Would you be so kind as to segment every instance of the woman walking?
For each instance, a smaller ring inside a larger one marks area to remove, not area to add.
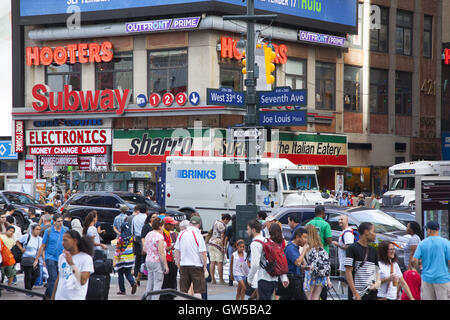
[[[305,291],[309,300],[318,300],[323,287],[329,285],[330,266],[329,255],[324,249],[318,232],[315,226],[311,225],[307,225],[306,228],[308,236],[308,250],[306,254],[306,259],[307,269],[305,272]]]
[[[77,231],[73,230],[69,230],[63,234],[63,242],[64,252],[59,256],[58,265],[58,276],[55,283],[52,296],[52,300],[85,300],[88,288],[89,275],[94,272],[93,259],[92,260],[93,250],[92,240],[88,236],[81,237]]]
[[[378,262],[380,275],[381,285],[378,291],[378,298],[381,300],[397,300],[400,294],[400,290],[399,286],[401,286],[407,295],[412,300],[414,300],[408,285],[403,278],[398,262],[395,246],[392,242],[384,241],[378,245]]]
[[[24,287],[28,290],[32,290],[34,284],[40,275],[40,266],[42,263],[42,257],[39,261],[35,261],[37,254],[42,243],[42,239],[40,236],[41,227],[37,224],[33,224],[31,227],[31,233],[24,235],[20,240],[16,242],[17,245],[22,252],[22,257],[21,264],[24,274]],[[33,296],[28,294],[27,294],[27,296]]]
[[[98,219],[97,212],[94,210],[87,215],[84,222],[83,233],[84,236],[87,236],[92,238],[94,242],[95,250],[106,250],[107,246],[106,245],[101,243],[100,238],[100,234],[99,236],[98,230],[95,226],[97,222]]]
[[[405,267],[409,270],[413,269],[413,267],[411,263],[413,257],[416,249],[419,244],[424,237],[422,231],[421,227],[417,222],[413,221],[407,224],[407,227],[406,232],[411,236],[409,240],[404,249],[404,261]]]
[[[248,263],[247,258],[247,254],[245,251],[245,243],[243,239],[236,241],[237,250],[232,253],[230,261],[230,274],[231,280],[234,280],[238,282],[238,285],[236,295],[236,300],[244,300],[246,291],[246,284],[249,271]]]
[[[147,254],[146,259],[146,265],[148,272],[148,277],[146,293],[154,291],[161,290],[164,278],[164,274],[168,274],[169,270],[166,258],[166,243],[163,236],[163,224],[161,219],[158,217],[153,220],[152,227],[153,230],[146,235],[144,245],[144,250]],[[153,295],[146,298],[152,300],[159,300],[159,295]]]

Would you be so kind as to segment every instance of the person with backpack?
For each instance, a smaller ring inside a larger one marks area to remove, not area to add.
[[[231,216],[228,214],[222,214],[221,220],[216,220],[213,225],[211,238],[207,241],[210,260],[210,274],[212,278],[212,284],[216,284],[215,273],[215,268],[217,263],[217,267],[219,275],[219,284],[225,284],[223,277],[223,265],[225,249],[225,236],[226,226],[231,220]]]
[[[287,274],[288,269],[287,262],[284,252],[280,245],[270,239],[266,239],[261,235],[262,226],[257,220],[250,220],[247,224],[247,233],[252,239],[250,246],[251,265],[248,277],[248,282],[252,288],[258,288],[258,300],[271,300],[273,294],[278,284],[279,278],[285,288],[289,285]]]
[[[135,294],[137,287],[137,282],[132,275],[131,272],[135,262],[134,249],[134,237],[131,231],[131,225],[125,219],[119,228],[120,234],[116,245],[116,249],[114,257],[114,268],[117,273],[118,271],[118,278],[119,290],[116,295],[126,295],[125,283],[124,278],[126,278],[132,288],[131,293]]]
[[[40,275],[40,264],[42,264],[42,259],[40,259],[38,263],[35,263],[35,258],[37,255],[41,244],[43,240],[40,236],[41,227],[37,224],[33,224],[31,227],[31,233],[22,236],[19,242],[18,240],[16,243],[22,253],[21,265],[24,273],[24,287],[28,290],[32,290],[33,286]],[[28,294],[27,294],[27,296],[33,296]]]
[[[44,232],[43,240],[38,253],[35,259],[35,264],[39,263],[39,258],[45,253],[45,258],[44,265],[48,271],[47,288],[45,292],[45,295],[47,299],[51,298],[55,282],[57,278],[58,272],[58,264],[59,256],[62,254],[64,249],[63,244],[63,237],[64,233],[68,231],[66,227],[63,226],[63,218],[61,214],[57,213],[53,215],[53,225]]]
[[[381,284],[379,273],[377,250],[369,244],[374,242],[376,238],[375,228],[373,224],[368,222],[362,222],[357,229],[360,237],[358,241],[352,244],[347,248],[346,253],[345,265],[346,269],[346,278],[349,289],[348,292],[348,300],[377,300],[377,291]]]
[[[319,300],[322,289],[329,285],[330,265],[329,257],[328,253],[324,250],[323,245],[320,239],[318,231],[315,226],[309,223],[306,227],[308,240],[308,249],[306,253],[306,259],[307,269],[305,272],[305,289],[308,300]]]
[[[338,248],[339,270],[339,274],[341,277],[345,277],[345,266],[344,266],[346,255],[346,250],[348,246],[359,240],[359,233],[349,226],[348,221],[348,215],[341,215],[338,219],[338,224],[342,231],[337,241],[332,241],[332,244]]]
[[[106,244],[101,243],[100,236],[98,232],[98,230],[95,226],[96,222],[97,224],[98,216],[97,211],[93,210],[93,211],[89,212],[85,219],[84,223],[83,232],[83,236],[87,236],[92,238],[94,242],[95,250],[101,250],[99,251],[106,250],[107,248]]]
[[[113,229],[116,234],[116,235],[117,240],[120,236],[121,232],[121,226],[128,216],[127,214],[128,208],[126,205],[121,205],[120,208],[120,214],[115,217],[113,223]]]
[[[64,250],[58,259],[58,275],[53,289],[52,300],[85,300],[88,289],[89,277],[94,271],[94,265],[92,256],[94,252],[94,246],[91,238],[87,236],[80,237],[79,233],[74,230],[69,230],[63,234],[63,244]]]

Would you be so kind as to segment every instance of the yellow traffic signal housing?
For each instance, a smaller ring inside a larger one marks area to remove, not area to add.
[[[276,53],[271,49],[273,48],[266,46],[268,45],[264,45],[265,68],[266,74],[266,81],[269,85],[270,84],[274,83],[275,79],[273,75],[272,74],[275,70],[275,66],[273,62],[273,61],[276,57]]]
[[[242,54],[242,55],[244,59],[242,59],[242,66],[243,64],[244,68],[242,68],[242,73],[245,74],[247,73],[246,64],[246,60],[245,58],[246,54],[245,49]]]

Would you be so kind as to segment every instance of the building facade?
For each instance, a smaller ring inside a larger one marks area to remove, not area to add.
[[[237,91],[245,91],[241,59],[235,45],[245,31],[245,23],[224,21],[221,15],[244,14],[242,1],[197,1],[196,6],[184,6],[194,1],[167,0],[165,6],[156,1],[156,7],[142,8],[134,0],[129,8],[114,8],[106,12],[99,3],[94,9],[81,6],[81,26],[70,27],[69,22],[77,21],[77,13],[65,14],[67,7],[37,8],[29,0],[13,1],[14,98],[13,103],[13,121],[23,121],[23,149],[20,166],[33,159],[37,168],[35,178],[53,178],[55,170],[63,177],[71,170],[116,170],[156,172],[169,154],[237,155],[241,146],[223,141],[228,127],[243,123],[245,109],[219,103],[212,105],[207,103],[207,88],[228,88]],[[294,89],[307,89],[307,103],[303,106],[272,107],[278,111],[301,109],[306,113],[306,123],[296,126],[278,126],[278,140],[266,144],[266,152],[291,159],[296,164],[319,165],[318,177],[321,188],[380,192],[387,183],[387,168],[396,163],[419,159],[441,159],[441,60],[442,0],[385,0],[343,1],[347,14],[320,16],[333,9],[334,1],[317,1],[298,1],[292,15],[285,15],[281,4],[256,2],[256,8],[280,14],[280,18],[269,24],[256,26],[262,41],[272,43],[276,51],[274,88],[288,86]],[[192,133],[201,125],[199,138],[184,139],[183,127]],[[153,188],[156,177],[152,183],[142,189]]]

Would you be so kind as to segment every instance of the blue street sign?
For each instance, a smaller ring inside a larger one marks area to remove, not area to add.
[[[191,92],[189,95],[189,100],[192,105],[198,105],[200,101],[200,96],[198,92]]]
[[[225,88],[215,89],[207,88],[207,105],[225,105],[241,107],[245,107],[245,92],[235,91],[229,88]]]
[[[145,107],[147,104],[147,99],[145,95],[143,94],[139,94],[136,99],[137,105],[140,107]]]
[[[18,158],[18,154],[12,151],[12,142],[10,141],[0,141],[0,160],[17,160]]]
[[[264,126],[305,126],[307,123],[306,115],[306,111],[259,111],[259,125]]]
[[[257,106],[260,107],[283,106],[299,106],[307,104],[307,89],[297,90],[293,90],[289,87],[278,87],[271,91],[257,91]]]

